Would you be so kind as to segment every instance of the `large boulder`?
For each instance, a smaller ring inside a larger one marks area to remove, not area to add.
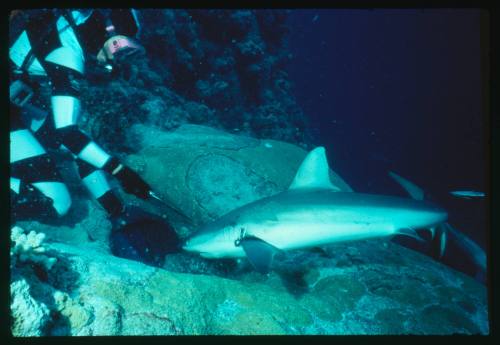
[[[184,125],[172,132],[166,132],[142,125],[134,125],[129,132],[134,145],[141,148],[138,152],[127,157],[127,163],[141,174],[160,197],[171,202],[173,206],[181,210],[198,225],[215,219],[235,208],[264,197],[270,196],[286,189],[292,181],[299,166],[308,152],[295,145],[275,140],[262,140],[240,135],[232,134],[205,126],[191,125]],[[334,172],[330,170],[330,176],[333,183],[343,190],[350,191],[350,187]]]

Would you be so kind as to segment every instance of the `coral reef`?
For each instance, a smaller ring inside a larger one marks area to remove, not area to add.
[[[19,226],[14,226],[11,230],[10,265],[11,271],[11,278],[10,289],[11,303],[10,307],[12,320],[11,330],[13,335],[18,336],[40,336],[46,334],[47,328],[52,320],[49,307],[44,302],[39,299],[34,297],[36,294],[31,285],[32,281],[38,281],[38,276],[46,278],[49,272],[57,262],[56,257],[49,255],[45,241],[45,234],[40,232],[38,233],[32,230],[28,233]]]
[[[277,259],[272,273],[266,278],[250,270],[230,270],[223,276],[174,272],[60,243],[54,243],[49,246],[64,261],[67,270],[77,273],[80,278],[62,290],[53,288],[45,292],[53,301],[47,304],[52,319],[43,319],[45,335],[213,335],[338,334],[488,334],[486,294],[485,288],[465,275],[452,271],[428,258],[392,243],[381,240],[371,240],[325,247],[328,256],[307,253],[292,253],[290,257]],[[30,314],[16,314],[16,320],[24,321],[34,315],[32,309],[16,309]],[[43,283],[33,279],[29,284],[40,290]],[[21,326],[17,335],[26,335]],[[43,315],[47,315],[47,310],[42,306]]]
[[[154,10],[145,9],[137,11],[142,24],[140,40],[146,49],[146,54],[128,60],[120,65],[113,81],[102,81],[91,73],[83,89],[83,127],[108,150],[130,153],[135,148],[127,142],[128,135],[127,128],[136,123],[142,123],[169,130],[185,123],[203,124],[234,131],[240,131],[258,138],[276,139],[295,143],[306,148],[311,139],[307,131],[307,122],[292,93],[292,87],[286,72],[286,66],[289,56],[286,21],[287,10]]]
[[[13,321],[11,329],[13,335],[26,337],[33,336],[40,336],[45,335],[45,330],[51,318],[50,317],[49,309],[45,304],[38,301],[33,298],[30,291],[30,287],[28,283],[25,279],[20,279],[11,282],[10,286],[11,306],[10,304],[11,316]]]
[[[11,249],[10,254],[11,266],[15,266],[19,263],[33,263],[42,266],[45,270],[50,270],[57,260],[55,257],[49,257],[46,252],[46,248],[43,244],[45,237],[45,233],[37,233],[34,231],[30,231],[27,235],[24,230],[18,226],[14,226],[11,230]]]

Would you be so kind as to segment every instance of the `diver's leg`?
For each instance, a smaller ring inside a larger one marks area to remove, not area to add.
[[[76,159],[78,170],[83,182],[93,197],[97,200],[110,216],[112,224],[112,228],[109,239],[111,251],[113,255],[120,257],[143,262],[160,267],[163,263],[166,253],[176,251],[179,241],[175,232],[168,224],[158,217],[137,207],[129,205],[125,207],[117,196],[112,190],[106,178],[104,171],[96,168],[92,165],[80,159]]]
[[[71,205],[71,198],[68,190],[61,178],[52,159],[30,129],[28,129],[21,119],[20,110],[17,106],[11,105],[10,110],[11,116],[10,138],[11,200],[13,214],[14,218],[26,216],[34,216],[45,213],[49,215],[63,216],[67,213]]]
[[[112,190],[102,169],[98,169],[92,165],[81,159],[77,158],[76,163],[78,167],[78,171],[83,183],[91,194],[107,212],[112,217],[116,217],[120,215],[124,209],[124,207],[121,201],[118,197]]]
[[[140,227],[134,227],[135,219],[128,219],[125,214],[130,213],[130,209],[125,210],[124,206],[118,197],[112,190],[106,178],[104,171],[78,158],[75,161],[78,167],[78,171],[83,183],[91,194],[107,212],[112,223],[112,228],[109,239],[111,252],[116,256],[138,261],[145,261],[144,255],[147,245],[140,233]]]

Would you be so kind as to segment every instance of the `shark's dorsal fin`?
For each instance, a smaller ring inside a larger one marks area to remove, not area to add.
[[[402,186],[413,199],[420,200],[424,200],[425,193],[424,192],[421,188],[417,186],[413,183],[406,179],[400,176],[395,173],[390,171],[389,174],[396,182]]]
[[[325,153],[325,148],[320,146],[310,151],[301,164],[294,179],[289,188],[289,189],[310,188],[318,188],[331,189],[339,191],[341,190],[332,184],[329,177],[329,167]]]

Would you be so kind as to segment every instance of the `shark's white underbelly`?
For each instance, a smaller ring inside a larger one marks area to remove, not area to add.
[[[343,211],[327,209],[318,209],[314,212],[296,212],[281,212],[275,219],[253,223],[242,224],[236,228],[245,228],[245,235],[259,238],[282,250],[289,250],[330,244],[338,242],[350,241],[387,236],[392,235],[395,230],[395,225],[380,217],[380,212],[367,213],[362,216],[352,211]],[[234,241],[239,238],[240,232],[235,230],[226,233],[223,240],[219,242],[220,247],[218,251],[202,255],[206,257],[241,257],[245,256],[243,249],[234,245]]]
[[[393,226],[388,224],[361,222],[355,223],[334,224],[328,223],[311,223],[307,224],[301,223],[281,223],[270,226],[267,229],[263,228],[253,231],[249,230],[249,234],[256,236],[282,250],[288,250],[330,244],[338,242],[350,241],[387,236],[393,233]]]

